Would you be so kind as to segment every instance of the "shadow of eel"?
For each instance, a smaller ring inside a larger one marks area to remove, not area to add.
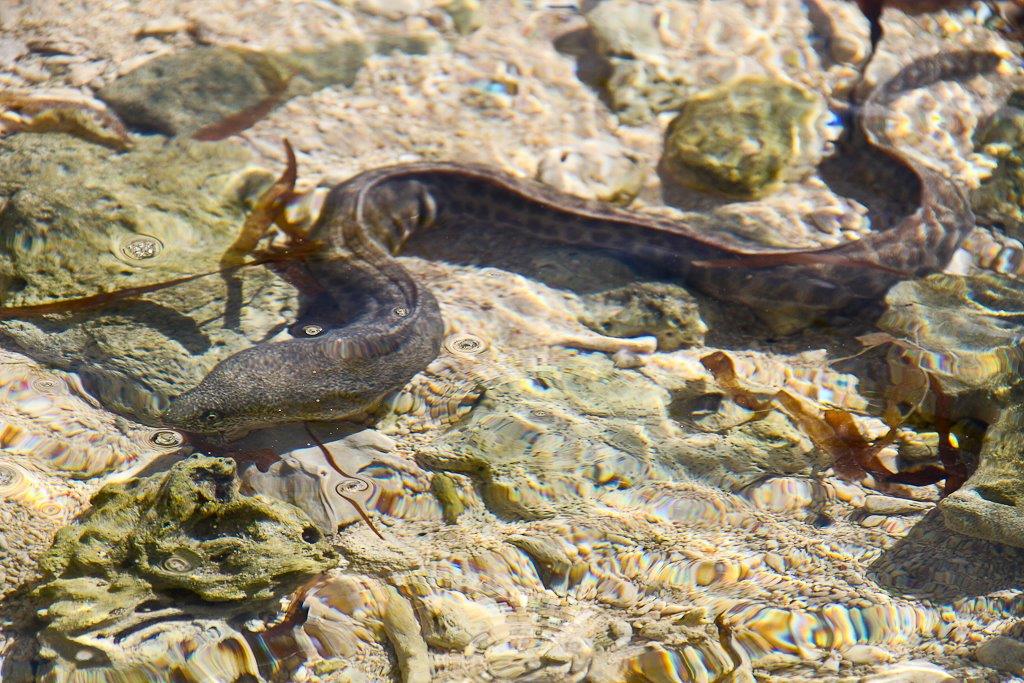
[[[515,231],[540,240],[617,251],[656,265],[714,297],[742,304],[824,312],[879,298],[896,282],[943,269],[975,222],[966,196],[953,180],[900,151],[886,134],[886,119],[892,102],[903,92],[944,80],[960,80],[995,70],[1001,58],[992,52],[960,51],[934,55],[914,61],[871,93],[857,112],[859,146],[901,168],[917,184],[914,209],[889,228],[836,247],[811,250],[766,251],[750,249],[698,230],[702,218],[670,220],[580,199],[479,165],[425,162],[384,167],[359,174],[332,189],[309,236],[323,247],[302,263],[322,287],[292,327],[294,339],[254,345],[221,361],[197,386],[173,400],[163,415],[166,424],[195,433],[233,432],[304,420],[336,420],[364,413],[427,366],[438,355],[445,327],[436,300],[393,258],[412,235],[442,225],[459,225],[484,236],[490,231]]]

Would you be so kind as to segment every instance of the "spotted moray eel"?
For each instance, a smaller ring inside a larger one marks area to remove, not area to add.
[[[483,236],[490,231],[513,231],[546,241],[618,251],[655,264],[715,297],[760,307],[776,305],[826,311],[881,297],[897,280],[921,276],[944,267],[975,222],[967,198],[953,180],[900,152],[886,134],[887,111],[900,93],[943,80],[964,79],[996,69],[1000,59],[991,52],[965,51],[939,54],[914,61],[873,91],[857,112],[860,132],[857,144],[877,168],[892,164],[914,185],[915,204],[887,229],[829,249],[758,252],[697,229],[694,224],[637,213],[586,200],[479,165],[427,162],[390,166],[364,172],[332,188],[310,236],[324,247],[303,264],[320,289],[310,294],[290,340],[258,344],[224,359],[194,388],[174,399],[163,415],[167,424],[200,434],[245,430],[294,421],[340,419],[364,412],[426,367],[439,353],[444,327],[437,300],[394,258],[411,236],[446,224]]]

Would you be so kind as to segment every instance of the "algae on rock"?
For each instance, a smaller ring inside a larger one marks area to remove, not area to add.
[[[190,604],[218,603],[217,614],[245,610],[292,587],[300,579],[326,571],[337,564],[337,555],[314,524],[300,509],[282,501],[258,495],[240,495],[234,460],[196,455],[177,463],[168,472],[105,487],[92,499],[92,508],[76,523],[61,530],[40,565],[46,576],[32,594],[50,637],[70,637],[101,628],[105,633],[151,617],[154,609],[175,609],[186,613]]]
[[[642,335],[652,335],[657,338],[659,351],[672,351],[689,346],[702,345],[707,328],[700,316],[699,307],[692,295],[680,286],[669,283],[634,283],[629,285],[585,296],[585,300],[592,310],[581,321],[590,328],[603,334],[618,337],[630,337]]]
[[[817,151],[815,141],[822,137],[817,128],[824,109],[823,99],[795,83],[760,77],[745,77],[695,95],[686,101],[666,132],[662,165],[667,175],[682,185],[699,190],[740,199],[760,198],[807,171],[816,160]]]
[[[627,125],[641,125],[651,119],[655,113],[678,108],[685,95],[686,76],[675,76],[655,67],[653,63],[663,50],[658,33],[656,11],[654,7],[625,0],[611,0],[600,4],[586,14],[587,23],[596,40],[599,52],[608,63],[609,73],[604,86],[612,108],[617,114],[621,122]]]
[[[6,308],[65,301],[102,293],[147,286],[218,270],[220,257],[233,241],[245,220],[248,205],[272,179],[272,173],[247,166],[252,156],[245,148],[230,142],[206,143],[139,136],[132,150],[123,154],[64,134],[20,134],[0,140],[0,233],[7,236],[0,244],[0,299]],[[153,423],[170,397],[193,387],[220,359],[250,346],[293,317],[297,299],[296,289],[265,267],[245,267],[225,277],[215,274],[99,307],[0,321],[0,333],[36,360],[81,374],[87,386],[107,408]]]

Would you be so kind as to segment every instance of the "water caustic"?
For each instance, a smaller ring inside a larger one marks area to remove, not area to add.
[[[134,8],[18,5],[0,16],[0,468],[0,677],[5,681],[872,681],[1000,681],[1024,674],[1022,595],[1024,480],[1020,474],[1021,152],[1019,17],[1009,3],[623,0],[571,3],[382,0],[260,7],[165,0]]]

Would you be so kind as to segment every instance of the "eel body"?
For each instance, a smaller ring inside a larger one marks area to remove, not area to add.
[[[943,80],[963,79],[995,69],[1001,59],[991,52],[964,51],[938,54],[911,63],[873,91],[856,113],[860,131],[856,144],[874,165],[894,167],[912,186],[913,203],[908,212],[887,228],[839,246],[813,250],[768,251],[749,249],[699,229],[700,223],[642,214],[570,196],[540,184],[477,165],[425,162],[384,167],[362,173],[332,188],[309,237],[324,247],[303,264],[319,287],[310,294],[290,340],[258,344],[224,359],[195,387],[175,399],[163,415],[166,424],[199,434],[246,430],[294,421],[341,419],[363,413],[426,367],[439,353],[445,326],[436,300],[394,257],[411,236],[439,226],[454,225],[483,239],[493,231],[514,231],[544,241],[612,250],[653,264],[715,297],[752,306],[826,311],[881,297],[897,280],[918,277],[943,268],[975,223],[967,198],[956,182],[899,150],[885,132],[890,103],[905,91]]]

